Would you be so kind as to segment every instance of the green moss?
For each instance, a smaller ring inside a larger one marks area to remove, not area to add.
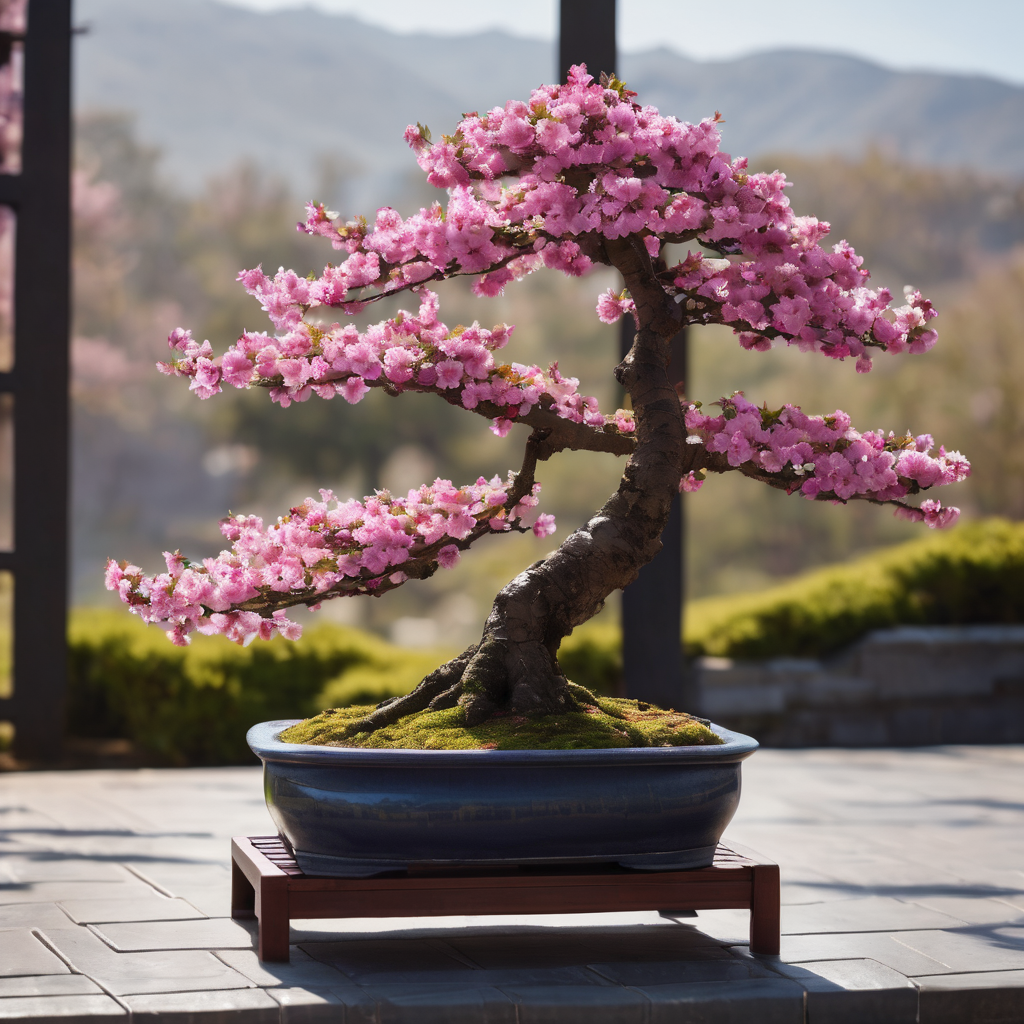
[[[330,709],[283,732],[281,738],[290,743],[372,748],[454,750],[459,749],[546,750],[698,745],[711,745],[723,742],[700,720],[676,711],[666,711],[642,702],[594,696],[581,687],[572,686],[582,710],[571,713],[539,716],[497,715],[474,727],[466,727],[464,708],[417,712],[375,732],[352,732],[354,724],[374,709],[370,706]]]

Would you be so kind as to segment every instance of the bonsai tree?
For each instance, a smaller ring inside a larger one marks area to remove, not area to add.
[[[564,84],[540,86],[528,100],[465,116],[453,133],[434,142],[425,126],[410,126],[404,135],[431,184],[447,192],[447,199],[404,219],[392,208],[379,209],[374,220],[339,221],[320,204],[310,204],[300,230],[323,237],[346,256],[319,276],[246,269],[238,278],[268,314],[274,333],[245,332],[221,357],[180,328],[170,334],[171,360],[158,366],[165,373],[189,378],[198,398],[210,398],[225,386],[265,388],[280,406],[309,399],[358,401],[373,387],[395,396],[418,390],[488,419],[500,437],[520,423],[529,429],[519,471],[459,487],[440,479],[402,496],[380,491],[362,501],[311,497],[267,528],[256,516],[231,516],[220,525],[232,549],[198,563],[167,553],[167,572],[148,576],[132,564],[109,562],[106,582],[145,621],[162,623],[175,644],[187,644],[190,632],[218,633],[242,644],[277,633],[296,639],[301,628],[286,617],[288,608],[357,595],[378,595],[456,564],[462,551],[487,534],[523,530],[537,503],[536,465],[566,451],[596,451],[627,460],[618,488],[588,522],[499,591],[479,641],[425,678],[412,692],[369,711],[357,725],[369,733],[416,711],[463,707],[465,724],[481,723],[497,713],[532,716],[577,710],[579,693],[558,668],[559,643],[655,557],[676,491],[697,491],[708,473],[733,472],[806,499],[895,505],[896,514],[935,527],[951,523],[959,513],[932,500],[915,507],[906,498],[968,476],[969,465],[958,452],[933,451],[933,438],[857,431],[843,411],[813,416],[792,405],[769,410],[736,393],[707,410],[668,378],[669,342],[687,324],[728,324],[748,351],[786,344],[870,371],[874,352],[923,354],[936,343],[932,304],[915,291],[896,309],[888,290],[868,288],[868,272],[846,240],[825,248],[829,224],[792,214],[783,173],[755,173],[720,149],[719,115],[692,126],[640,104],[622,82],[605,76],[598,83],[579,65]],[[470,274],[476,295],[487,297],[541,268],[582,276],[596,266],[614,267],[625,287],[599,296],[596,315],[607,324],[629,314],[637,326],[631,350],[613,370],[631,406],[607,415],[557,368],[502,361],[512,327],[446,327],[430,284]],[[417,307],[362,330],[332,319],[402,291],[416,294]],[[541,514],[531,526],[538,536],[554,531],[554,517]],[[669,258],[668,246],[689,246],[684,259]]]

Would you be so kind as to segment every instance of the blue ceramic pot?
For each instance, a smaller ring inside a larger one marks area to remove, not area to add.
[[[406,868],[409,864],[472,865],[617,863],[626,867],[657,870],[710,866],[720,836],[735,813],[740,794],[740,763],[759,746],[754,739],[713,725],[723,745],[542,751],[364,749],[283,743],[278,735],[295,721],[273,721],[254,726],[247,735],[248,744],[264,763],[265,795],[270,814],[294,850],[300,867],[308,874],[359,877]]]

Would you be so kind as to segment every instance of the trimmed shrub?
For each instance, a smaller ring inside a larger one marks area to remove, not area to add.
[[[143,750],[170,764],[227,764],[253,761],[244,738],[249,726],[264,720],[307,717],[343,701],[382,699],[399,689],[408,689],[449,653],[405,652],[361,631],[327,624],[310,628],[298,643],[278,639],[241,648],[218,637],[196,636],[189,648],[174,648],[161,632],[118,610],[78,609],[72,613],[69,630],[70,647],[68,733],[78,736],[127,738]]]
[[[604,696],[618,697],[622,676],[622,642],[621,631],[617,626],[588,623],[577,629],[564,641],[558,655],[559,664],[567,678],[594,693]]]
[[[687,610],[685,641],[688,654],[754,659],[784,656],[822,657],[834,654],[873,630],[909,624],[1024,623],[1024,524],[990,518],[879,551],[847,563],[803,574],[783,584],[751,595],[719,597],[693,602]]]

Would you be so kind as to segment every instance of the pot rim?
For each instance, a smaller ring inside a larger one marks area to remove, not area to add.
[[[291,744],[279,740],[280,733],[303,719],[265,721],[253,726],[246,735],[247,744],[263,762],[288,763],[344,767],[435,766],[480,768],[484,765],[524,765],[537,766],[598,765],[706,763],[730,763],[742,761],[758,749],[759,743],[753,738],[711,723],[711,729],[724,740],[724,744],[709,746],[640,747],[565,750],[442,750],[358,748],[308,744]]]

